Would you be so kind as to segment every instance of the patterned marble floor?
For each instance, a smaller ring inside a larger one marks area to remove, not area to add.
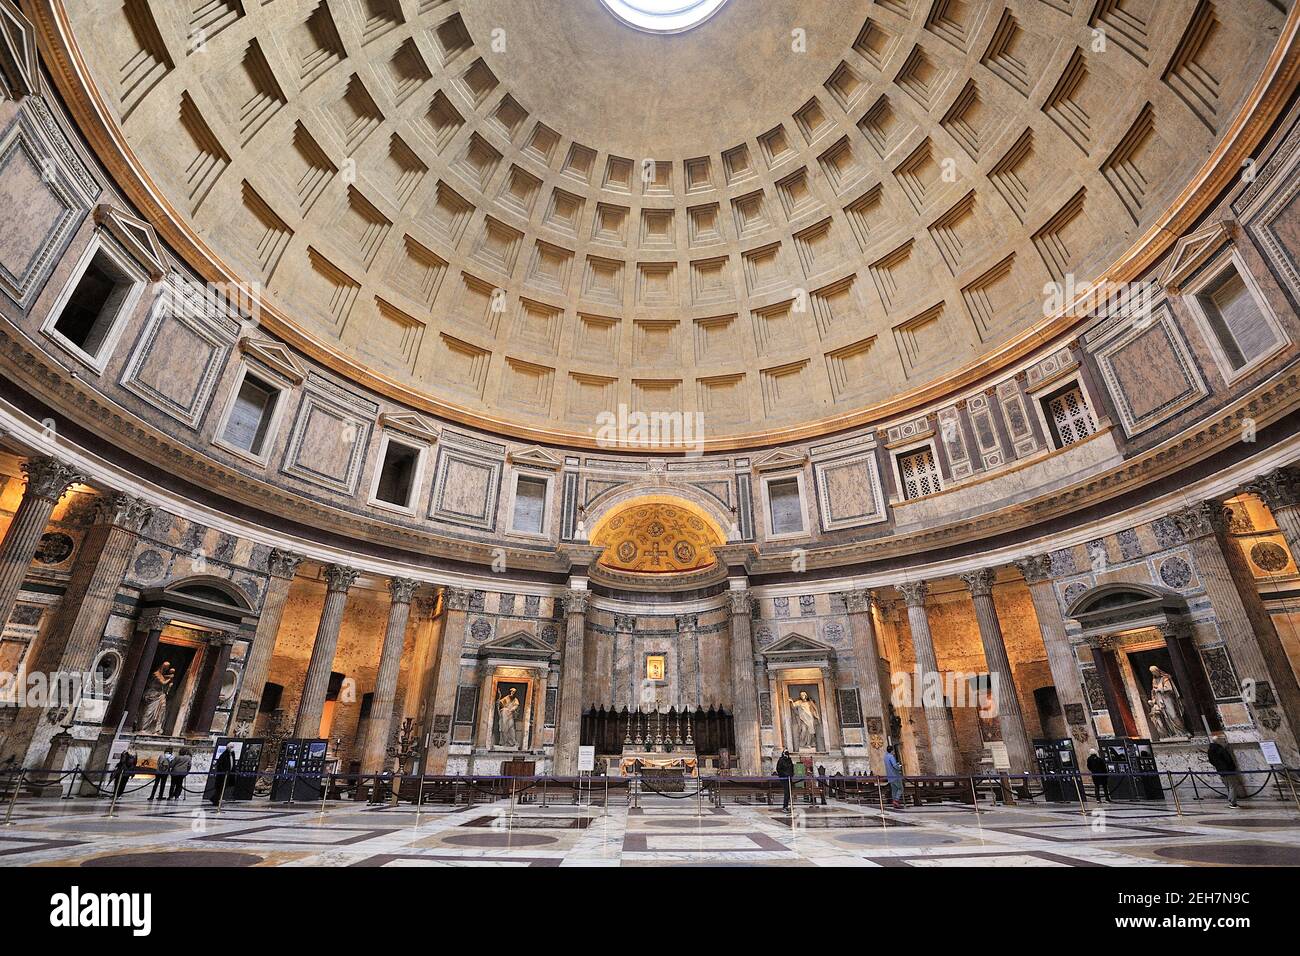
[[[1300,813],[1293,804],[1261,803],[1234,811],[1206,802],[1177,810],[1170,804],[1120,805],[1083,816],[1075,805],[1025,805],[981,809],[944,805],[896,811],[832,801],[828,806],[801,805],[790,815],[772,807],[731,803],[720,809],[688,799],[646,796],[639,808],[496,803],[454,808],[369,807],[352,803],[288,806],[261,801],[226,805],[219,814],[197,801],[152,804],[141,798],[125,800],[111,819],[102,801],[20,799],[9,827],[0,827],[0,865],[17,866],[562,866],[858,866],[862,867],[1300,865]]]

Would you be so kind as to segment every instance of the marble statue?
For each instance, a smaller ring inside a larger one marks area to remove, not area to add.
[[[1184,714],[1181,701],[1181,695],[1171,676],[1154,664],[1149,669],[1152,676],[1151,696],[1148,702],[1148,714],[1153,732],[1158,740],[1186,736]]]
[[[163,734],[169,695],[173,689],[176,672],[174,666],[168,661],[163,661],[157,669],[151,674],[142,699],[140,717],[136,728],[139,732],[149,734]]]
[[[516,688],[511,687],[505,696],[501,697],[497,702],[498,723],[497,730],[497,746],[512,749],[518,747],[518,730],[516,720],[516,715],[521,706],[521,702],[517,696]]]
[[[790,699],[795,750],[815,750],[817,745],[817,727],[819,720],[819,713],[815,702],[811,699],[806,691],[801,691],[798,700]]]

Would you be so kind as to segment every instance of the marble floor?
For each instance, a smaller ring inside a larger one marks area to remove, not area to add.
[[[1183,806],[1181,815],[1171,803],[1121,804],[1083,815],[1077,806],[1029,804],[980,810],[945,804],[897,811],[834,801],[825,806],[804,804],[788,815],[776,807],[730,803],[719,809],[690,797],[643,796],[640,807],[510,804],[506,801],[457,807],[368,806],[354,802],[288,806],[264,801],[227,804],[218,814],[192,797],[183,803],[150,803],[141,796],[123,801],[111,818],[103,801],[24,799],[15,806],[10,827],[0,827],[0,865],[15,866],[564,866],[861,866],[866,867],[1300,865],[1300,811],[1292,804],[1261,802],[1233,811],[1210,801]]]

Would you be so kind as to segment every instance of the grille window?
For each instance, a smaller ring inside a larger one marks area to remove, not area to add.
[[[936,493],[941,490],[938,471],[933,452],[929,447],[898,456],[898,467],[902,482],[904,498],[909,500]]]
[[[1079,441],[1095,432],[1096,426],[1089,408],[1080,389],[1076,386],[1072,386],[1045,400],[1047,415],[1056,439],[1057,447],[1064,447]]]

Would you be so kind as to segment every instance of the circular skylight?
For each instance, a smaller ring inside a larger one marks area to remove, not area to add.
[[[618,18],[632,27],[650,32],[665,33],[676,33],[688,30],[704,22],[721,8],[728,0],[600,0]]]

